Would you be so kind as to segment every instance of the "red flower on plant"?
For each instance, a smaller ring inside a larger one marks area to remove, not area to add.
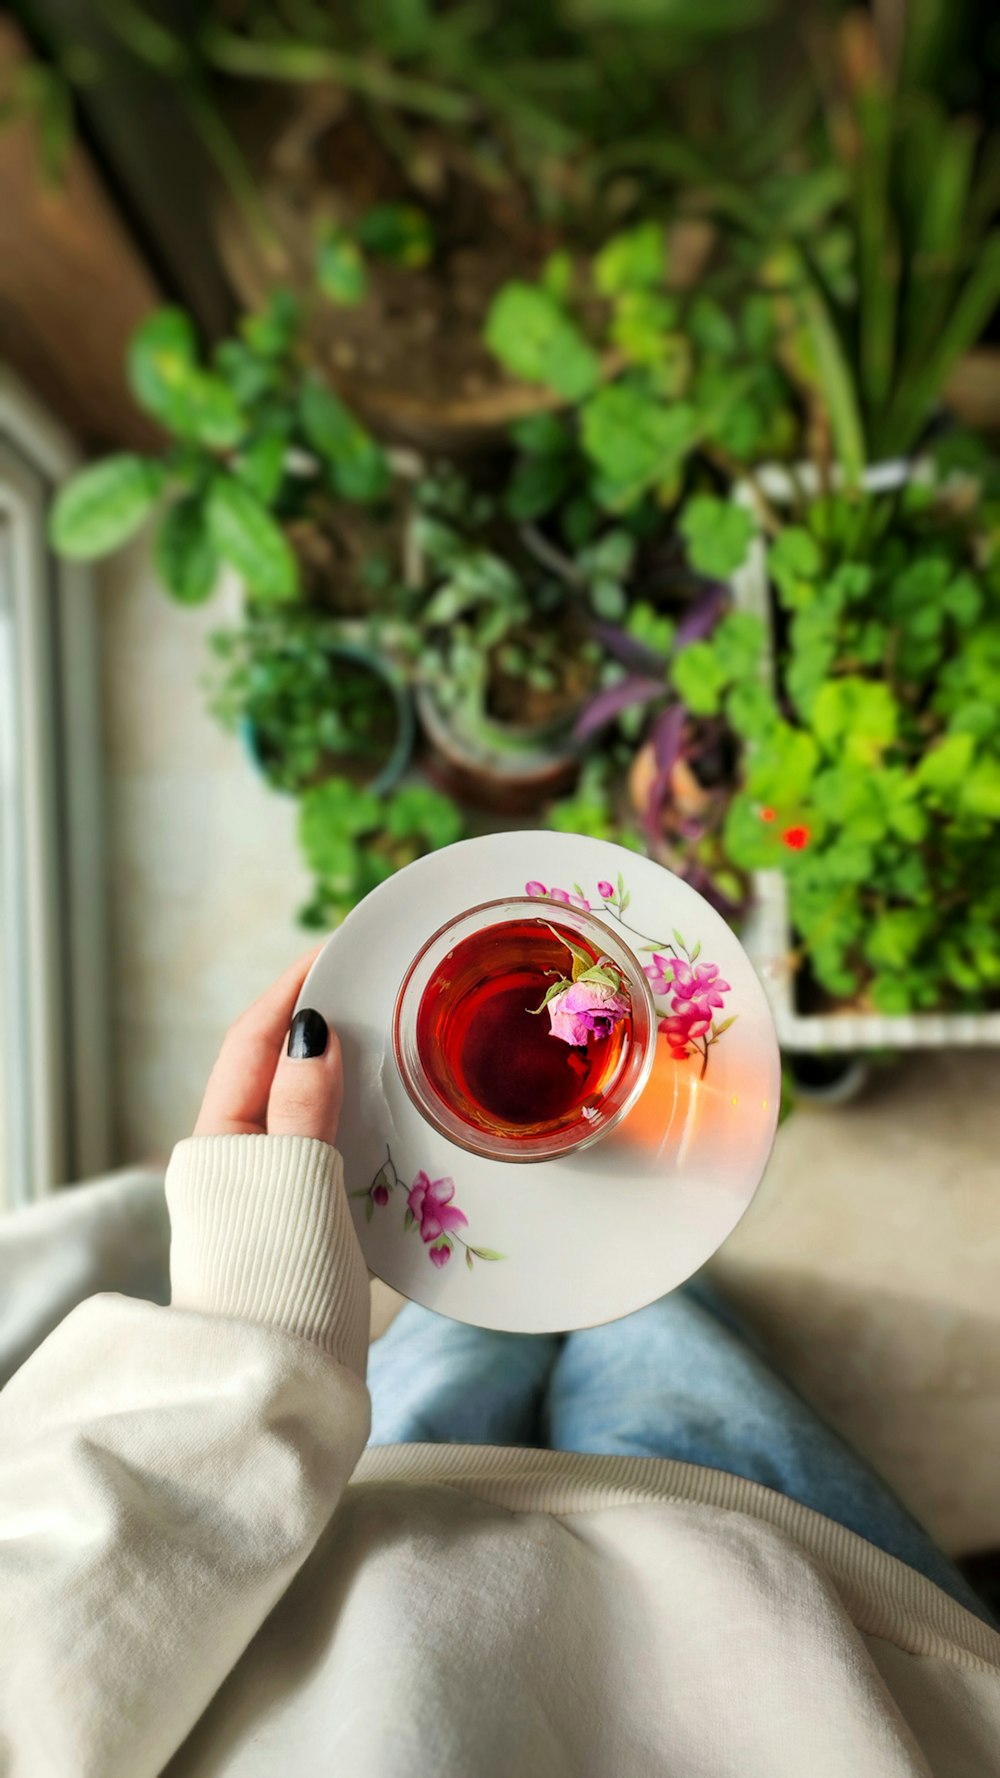
[[[809,827],[803,825],[797,825],[786,828],[781,835],[782,843],[789,849],[793,851],[802,851],[808,844],[811,836]]]
[[[773,823],[776,818],[776,811],[770,807],[763,807],[760,812],[760,819],[766,823]]]

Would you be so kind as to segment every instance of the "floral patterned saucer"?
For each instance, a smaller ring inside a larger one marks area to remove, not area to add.
[[[771,1150],[780,1094],[780,1058],[766,997],[737,939],[718,914],[691,887],[648,859],[592,838],[528,831],[466,841],[416,862],[371,893],[331,937],[310,971],[298,1004],[315,1007],[339,1030],[344,1050],[347,1089],[340,1138],[355,1224],[370,1270],[404,1295],[460,1321],[510,1331],[558,1331],[615,1320],[669,1291],[703,1265],[730,1233],[754,1196]],[[423,1120],[399,1079],[392,1049],[391,1022],[397,991],[411,961],[429,935],[449,919],[483,902],[527,894],[545,905],[584,905],[612,925],[645,967],[661,1022],[652,1072],[640,1099],[619,1125],[598,1142],[558,1159],[525,1165],[486,1160],[454,1145]]]

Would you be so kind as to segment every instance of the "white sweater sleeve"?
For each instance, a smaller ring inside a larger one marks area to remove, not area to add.
[[[0,1393],[0,1773],[14,1778],[153,1778],[179,1746],[313,1547],[346,1485],[368,1436],[369,1403],[364,1381],[369,1305],[367,1274],[346,1206],[339,1155],[320,1142],[287,1137],[194,1138],[176,1149],[166,1183],[172,1223],[173,1306],[164,1308],[116,1296],[93,1297],[70,1314]]]

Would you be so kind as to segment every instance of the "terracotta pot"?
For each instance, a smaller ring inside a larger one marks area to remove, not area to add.
[[[568,738],[570,719],[556,731],[550,724],[544,731],[484,724],[483,733],[470,734],[451,712],[445,710],[429,686],[417,688],[416,707],[428,746],[427,770],[436,781],[453,795],[480,808],[506,814],[529,814],[572,788],[580,768],[580,752]]]
[[[470,192],[470,178],[458,148],[443,144],[444,158],[463,191],[473,226],[487,206],[491,213],[482,236],[483,248],[498,249],[494,280],[487,289],[461,289],[464,250],[451,252],[447,282],[453,300],[454,335],[441,341],[435,332],[433,288],[442,282],[435,270],[401,273],[373,266],[371,297],[375,322],[360,339],[359,326],[365,311],[317,304],[309,329],[314,359],[352,409],[384,439],[431,451],[463,453],[483,446],[521,419],[562,408],[565,400],[548,390],[506,378],[479,338],[489,298],[510,277],[534,277],[559,239],[550,226],[533,220],[520,193]],[[312,293],[317,229],[334,214],[362,210],[380,199],[400,196],[398,168],[382,163],[360,120],[345,116],[343,97],[334,103],[306,90],[264,141],[244,144],[275,236],[270,249],[249,231],[242,215],[224,201],[214,220],[222,261],[240,304],[256,309],[279,283]],[[669,226],[667,286],[680,291],[696,285],[715,246],[716,228],[704,219],[688,218]],[[404,387],[389,363],[380,368],[381,341],[405,330],[411,357],[429,349],[419,334],[425,320],[429,339],[444,349],[445,373],[425,391]],[[349,132],[352,150],[334,187],[329,170],[329,138],[339,130]],[[611,350],[603,360],[605,376],[615,376],[625,363],[620,353]],[[466,345],[461,373],[453,374],[454,339],[461,337]]]
[[[966,427],[996,434],[1000,431],[1000,348],[986,345],[977,347],[964,356],[955,367],[944,391],[945,404]]]

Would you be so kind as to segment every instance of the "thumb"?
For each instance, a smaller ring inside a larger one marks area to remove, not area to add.
[[[342,1056],[338,1037],[317,1011],[306,1008],[296,1012],[289,1030],[287,1046],[277,1064],[268,1100],[267,1129],[269,1134],[316,1137],[330,1144],[335,1143],[343,1096]]]

